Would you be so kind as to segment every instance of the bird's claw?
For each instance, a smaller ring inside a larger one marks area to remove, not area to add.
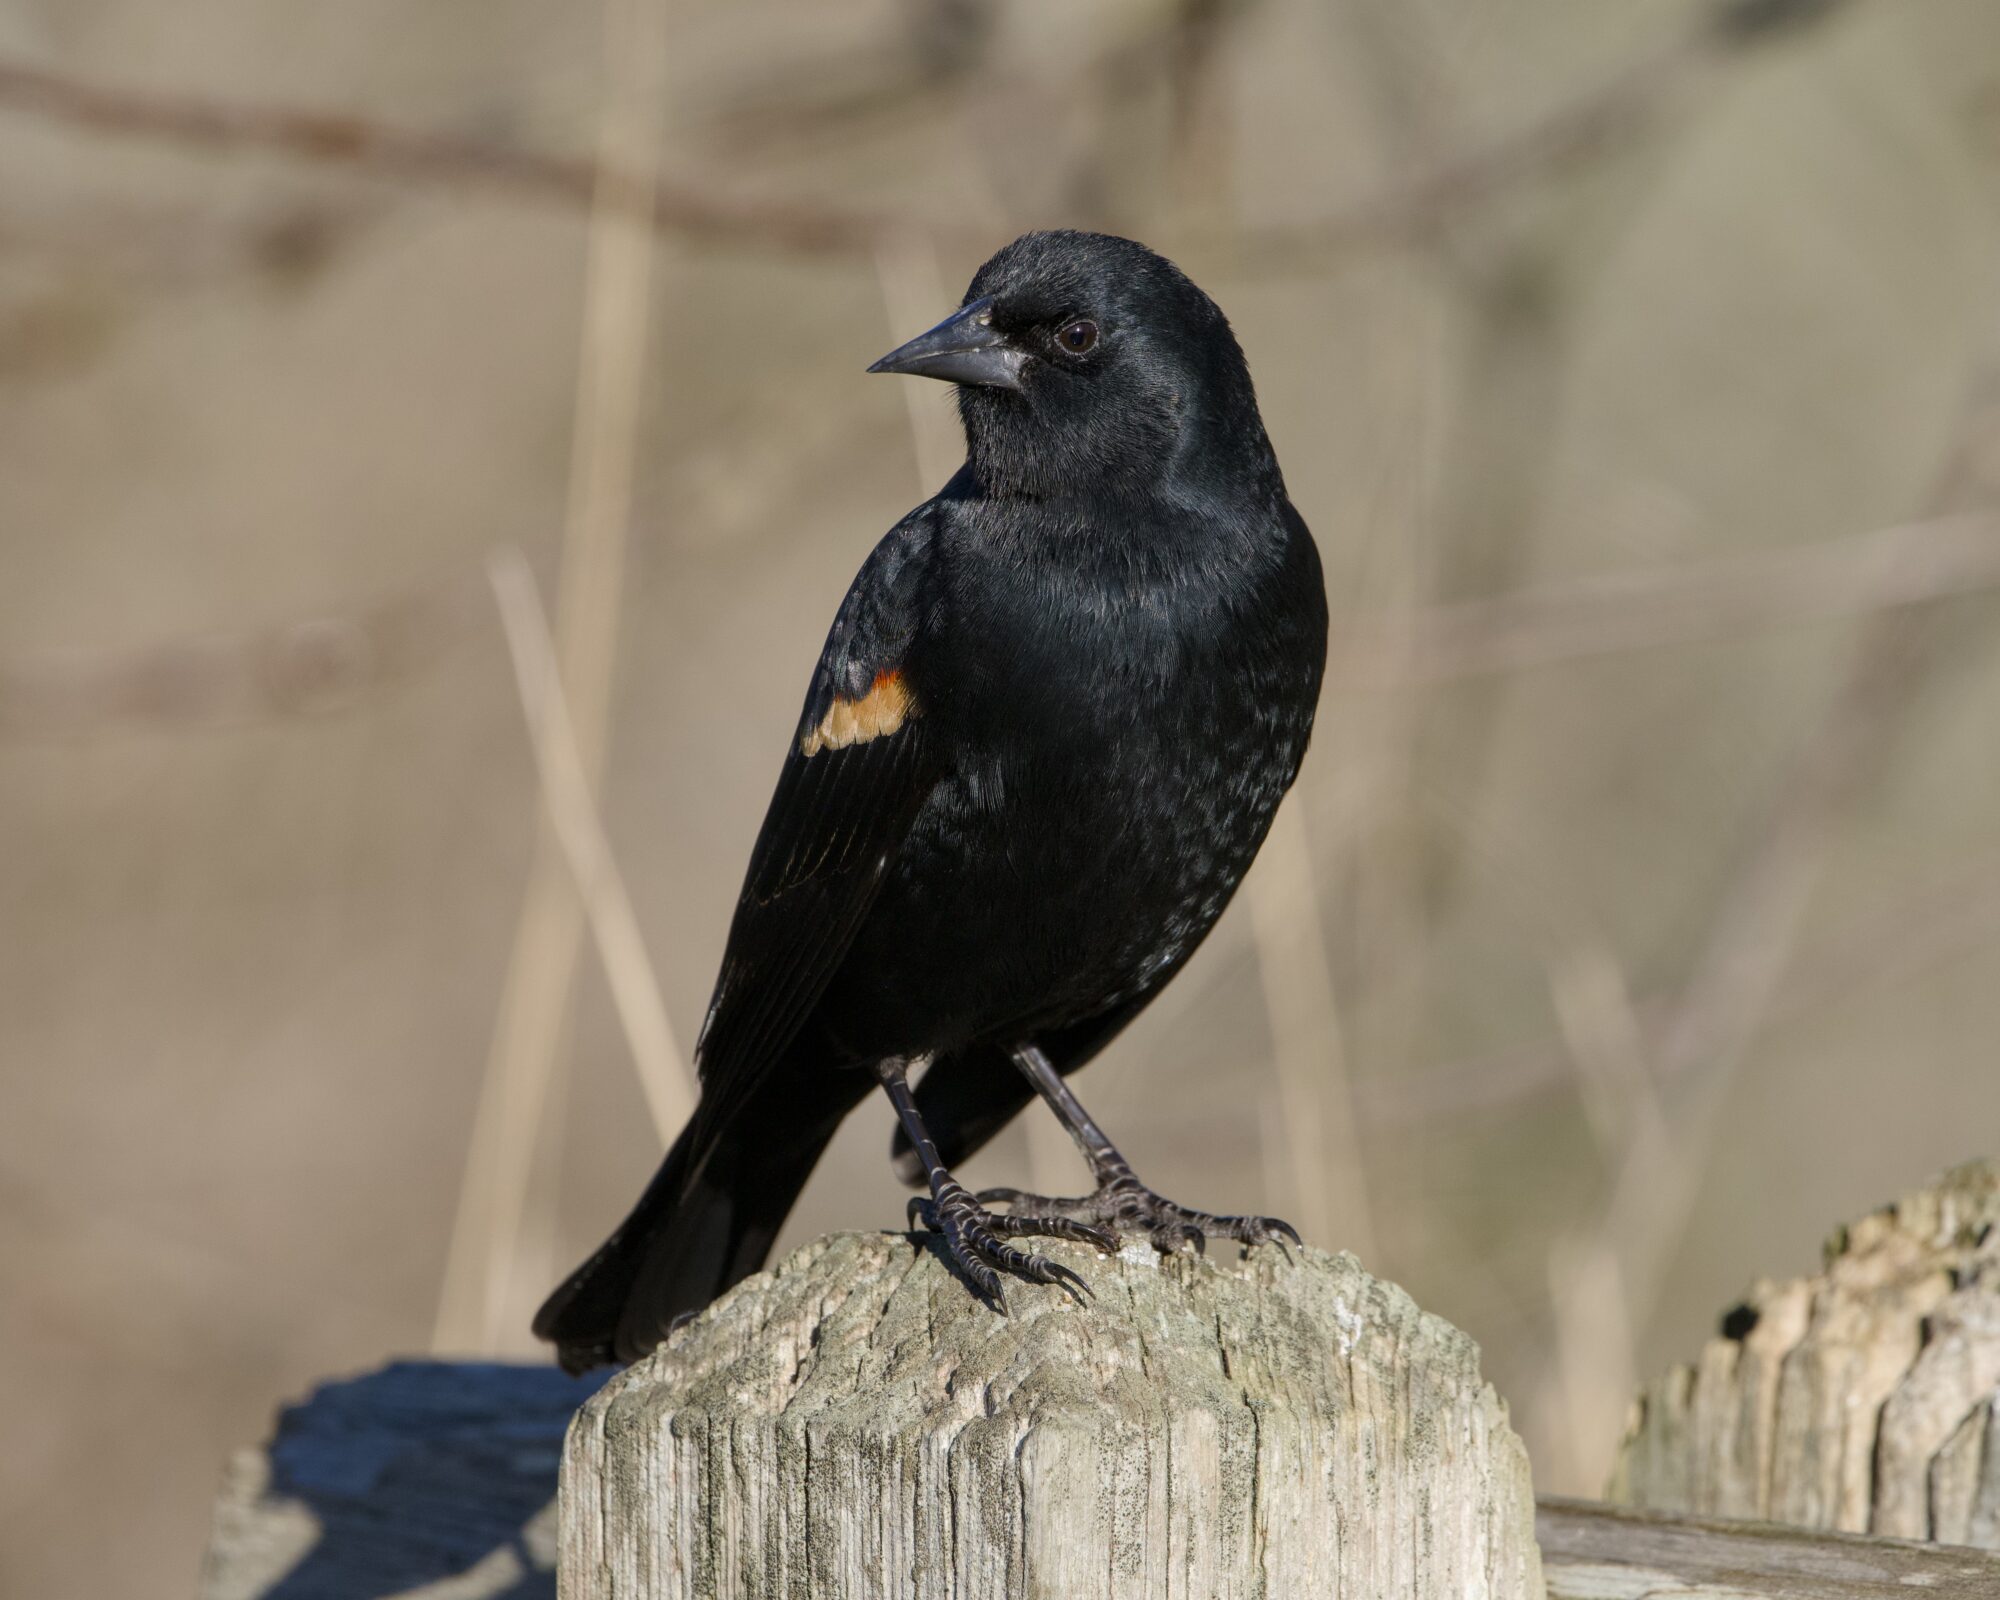
[[[1204,1254],[1207,1238],[1228,1238],[1248,1248],[1285,1239],[1303,1245],[1292,1225],[1272,1217],[1215,1215],[1181,1206],[1144,1187],[1128,1169],[1112,1170],[1094,1194],[1078,1197],[1044,1197],[1009,1188],[982,1190],[976,1198],[982,1204],[1008,1205],[1007,1221],[1067,1221],[1081,1226],[1101,1248],[1116,1251],[1113,1233],[1143,1233],[1163,1255],[1187,1248]]]
[[[1006,1242],[1007,1237],[1052,1237],[1092,1244],[1115,1252],[1117,1242],[1103,1231],[1069,1219],[1010,1216],[987,1211],[957,1182],[946,1178],[930,1198],[912,1197],[907,1212],[913,1226],[919,1220],[943,1237],[948,1254],[992,1306],[1003,1315],[1008,1314],[1001,1272],[1060,1288],[1082,1305],[1093,1297],[1087,1283],[1077,1272],[1040,1254],[1018,1249]]]

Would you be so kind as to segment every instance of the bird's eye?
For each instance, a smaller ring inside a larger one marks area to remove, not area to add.
[[[1082,355],[1094,347],[1098,339],[1098,327],[1093,321],[1086,319],[1076,319],[1063,326],[1058,334],[1058,341],[1064,350],[1072,354]]]

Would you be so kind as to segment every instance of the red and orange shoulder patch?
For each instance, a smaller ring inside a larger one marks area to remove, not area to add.
[[[836,697],[820,724],[801,735],[800,750],[808,758],[826,749],[840,749],[894,734],[908,718],[917,714],[917,705],[900,671],[890,670],[879,673],[867,693],[857,698]]]

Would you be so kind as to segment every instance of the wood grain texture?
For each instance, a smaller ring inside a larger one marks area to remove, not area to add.
[[[1063,1258],[1089,1278],[1097,1298],[1081,1307],[1055,1289],[1009,1283],[1009,1318],[980,1306],[927,1240],[885,1233],[823,1238],[735,1290],[587,1403],[573,1427],[563,1461],[560,1574],[566,1600],[690,1600],[699,1596],[1178,1600],[1310,1596],[1317,1600],[1527,1600],[1542,1593],[1527,1459],[1466,1338],[1343,1256],[1266,1249],[1238,1265],[1130,1248],[1113,1260],[1068,1247]]]
[[[1544,1499],[1537,1526],[1548,1576],[1549,1600],[1886,1600],[1920,1595],[1929,1600],[1991,1600],[2000,1595],[2000,1556],[1983,1551],[1867,1537],[1808,1532],[1782,1526],[1654,1516],[1588,1502]]]
[[[2000,1165],[1978,1162],[1836,1234],[1819,1276],[1758,1284],[1693,1366],[1677,1368],[1643,1392],[1636,1403],[1609,1490],[1612,1500],[1638,1507],[2000,1549]]]
[[[215,1600],[554,1600],[557,1460],[565,1425],[592,1384],[566,1379],[544,1367],[413,1362],[326,1386],[287,1411],[269,1448],[242,1451],[231,1466],[218,1507],[202,1595]],[[1913,1592],[1950,1600],[2000,1595],[2000,1554],[1895,1541],[1630,1512],[1595,1504],[1550,1500],[1540,1506],[1538,1529],[1551,1600],[1864,1600]],[[1271,1585],[1273,1600],[1300,1594]]]

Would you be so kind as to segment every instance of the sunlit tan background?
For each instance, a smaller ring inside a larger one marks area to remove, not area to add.
[[[658,1158],[751,839],[833,605],[870,544],[955,462],[948,395],[861,368],[951,304],[982,255],[1031,224],[1130,231],[1177,256],[1235,320],[1292,488],[1326,555],[1336,651],[1313,756],[1245,893],[1183,979],[1080,1083],[1088,1102],[1160,1189],[1197,1203],[1282,1213],[1474,1333],[1552,1491],[1598,1488],[1635,1379],[1686,1353],[1753,1274],[1806,1269],[1827,1227],[1960,1158],[2000,1151],[2000,20],[1991,0],[1624,0],[612,0],[607,9],[516,0],[5,0],[0,34],[0,1593],[19,1596],[187,1593],[220,1463],[313,1381],[426,1349],[528,1354],[532,1304],[626,1207]],[[899,1220],[884,1107],[865,1108],[815,1178],[787,1238]],[[1014,1130],[969,1176],[1077,1184],[1059,1139]]]

